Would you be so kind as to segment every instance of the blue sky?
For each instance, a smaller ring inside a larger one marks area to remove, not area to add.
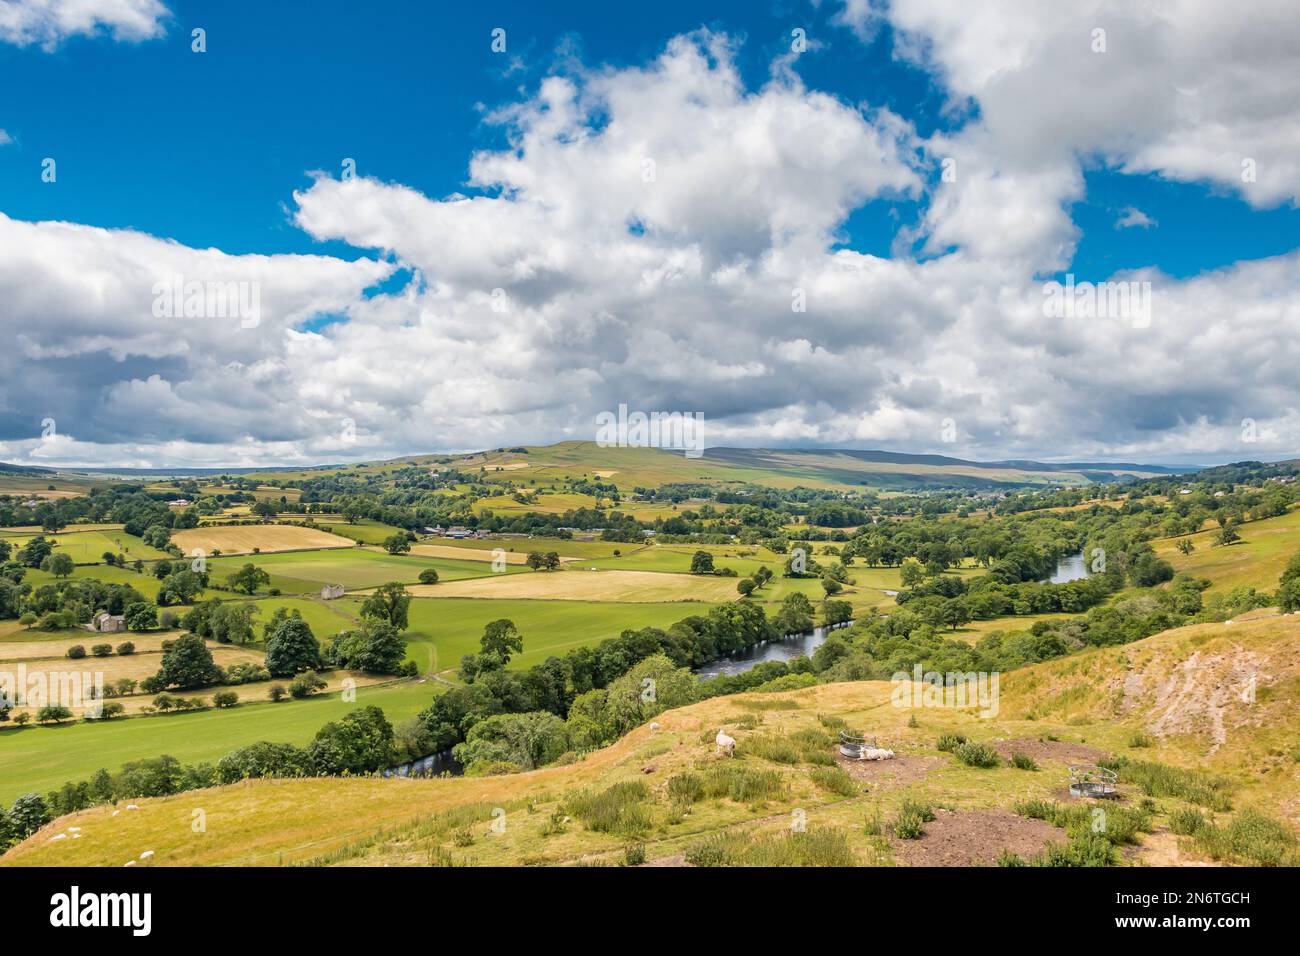
[[[1168,10],[1157,0],[1128,5],[1088,0],[1066,16],[1011,5],[975,4],[966,13],[925,0],[746,3],[502,3],[284,4],[85,0],[94,23],[41,18],[0,36],[0,84],[14,95],[0,109],[0,205],[16,248],[41,249],[39,265],[12,268],[41,323],[13,319],[26,360],[0,392],[0,454],[122,463],[288,460],[472,447],[485,436],[512,442],[585,437],[591,415],[622,402],[700,410],[713,422],[714,443],[884,447],[982,457],[1148,457],[1163,461],[1277,457],[1293,449],[1300,415],[1280,355],[1230,338],[1233,326],[1289,329],[1299,228],[1293,54],[1277,21]],[[274,320],[244,339],[185,327],[113,333],[140,298],[139,287],[177,258],[258,277]],[[1136,276],[1154,281],[1165,324],[1152,334],[1051,327],[1033,320],[1040,282],[1072,274],[1077,282]],[[64,447],[32,444],[35,416],[18,399],[72,372],[86,382],[46,401],[67,422]],[[664,175],[657,192],[623,197],[616,177],[632,150],[654,147]],[[1202,348],[1257,385],[1234,395],[1179,372],[1203,362]],[[258,390],[273,367],[288,416],[271,426],[228,389]],[[472,315],[495,285],[517,305],[517,325]],[[415,386],[397,397],[372,374],[399,353]],[[359,446],[337,448],[338,420],[358,422]],[[790,289],[812,290],[813,308],[790,319]],[[1260,447],[1239,447],[1246,419],[1262,423]],[[958,420],[956,448],[935,444],[945,419]],[[1260,164],[1258,184],[1238,177],[1239,156]],[[1097,23],[1109,30],[1109,49],[1087,49]],[[635,299],[626,292],[649,274],[659,286]],[[344,158],[355,159],[357,183],[338,183]],[[40,181],[43,158],[57,160],[57,183]],[[192,28],[206,30],[206,53],[191,52]],[[1124,363],[1149,370],[1147,377],[1115,378]],[[493,29],[506,29],[506,52],[492,52]],[[74,223],[71,235],[22,224]],[[802,30],[809,47],[792,56],[792,30]],[[954,183],[940,175],[946,156],[957,162]],[[447,403],[448,382],[473,399]],[[504,348],[519,364],[498,371]],[[398,345],[395,327],[420,331]]]

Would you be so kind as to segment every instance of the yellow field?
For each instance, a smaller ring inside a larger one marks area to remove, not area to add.
[[[350,539],[318,530],[294,525],[249,525],[202,527],[174,533],[172,540],[187,556],[196,548],[210,555],[219,550],[223,555],[252,553],[255,548],[264,553],[282,551],[355,547],[355,543]]]
[[[554,600],[604,602],[667,602],[690,601],[723,602],[737,599],[736,579],[718,577],[638,571],[592,571],[566,570],[559,572],[544,572],[504,575],[407,587],[414,595],[425,597],[447,597]]]
[[[70,645],[83,645],[89,653],[90,646],[107,643],[115,647],[128,641],[135,645],[137,653],[158,652],[164,641],[174,640],[181,635],[182,631],[156,631],[145,634],[126,632],[102,634],[88,631],[60,632],[61,635],[71,635],[48,640],[34,639],[44,632],[31,631],[31,640],[7,640],[0,643],[0,662],[28,660],[43,658],[64,658]]]

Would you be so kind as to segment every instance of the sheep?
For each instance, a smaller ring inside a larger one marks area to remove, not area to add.
[[[140,854],[140,859],[142,860],[150,858],[154,855],[154,851],[150,850],[146,850]]]
[[[736,740],[732,737],[726,734],[724,730],[720,729],[715,739],[717,746],[717,753],[720,755],[733,756],[736,744]]]
[[[649,726],[650,731],[658,731],[660,728],[660,724],[657,722],[652,722]]]
[[[863,750],[861,759],[868,760],[881,760],[892,759],[895,755],[893,751],[888,749],[871,747]]]

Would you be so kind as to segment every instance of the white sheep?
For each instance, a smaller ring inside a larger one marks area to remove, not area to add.
[[[125,809],[129,811],[134,811],[139,809],[138,805],[132,804],[128,804]]]
[[[715,739],[717,746],[717,754],[722,755],[730,756],[734,755],[734,749],[737,741],[732,737],[726,734],[725,731],[720,729]]]
[[[150,850],[146,850],[140,854],[140,859],[142,860],[150,858],[154,855],[154,851]]]
[[[124,864],[124,867],[131,867],[136,865],[136,861],[135,860],[131,860]]]
[[[865,749],[862,754],[862,759],[867,760],[881,760],[892,759],[895,755],[892,750],[881,748],[870,747]]]
[[[650,731],[658,731],[660,728],[660,724],[657,722],[652,722],[649,726]]]

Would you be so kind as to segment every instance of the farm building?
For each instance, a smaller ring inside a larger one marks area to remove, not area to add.
[[[323,600],[332,600],[340,598],[344,595],[345,590],[342,584],[331,584],[323,586],[320,593]]]
[[[102,633],[110,633],[126,631],[126,627],[124,615],[112,615],[105,612],[94,616],[86,628],[91,631]]]

